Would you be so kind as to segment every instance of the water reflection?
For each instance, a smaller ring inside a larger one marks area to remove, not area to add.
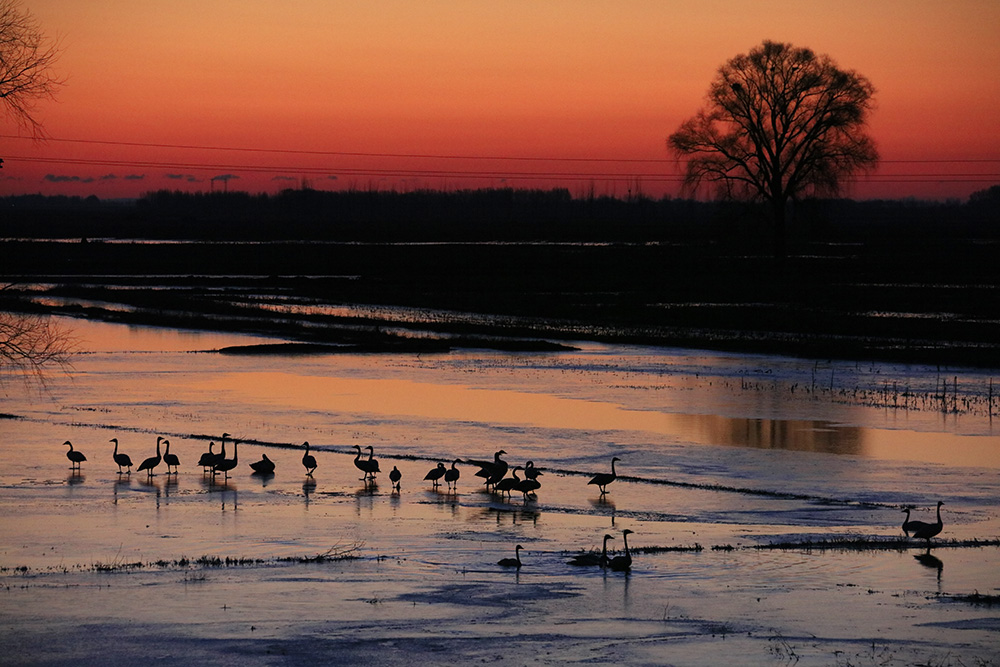
[[[925,553],[914,555],[914,559],[924,567],[936,570],[936,578],[940,592],[940,587],[943,568],[943,561],[930,553],[930,546]]]
[[[305,500],[305,505],[308,507],[310,500],[310,495],[315,491],[317,484],[316,480],[310,476],[303,480],[302,489]]]
[[[672,419],[677,421],[682,431],[690,435],[698,442],[759,449],[774,449],[847,455],[864,454],[864,429],[820,420],[788,420],[733,418],[719,415],[673,415]]]
[[[271,482],[274,479],[275,475],[273,472],[255,472],[251,474],[251,478],[258,480],[260,483],[262,488],[266,488]]]
[[[74,468],[66,479],[66,485],[78,485],[83,483],[86,478],[79,470]]]

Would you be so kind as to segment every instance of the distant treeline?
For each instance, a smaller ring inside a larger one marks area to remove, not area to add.
[[[593,241],[597,242],[696,241],[769,245],[767,220],[757,206],[732,202],[702,202],[689,199],[603,196],[574,197],[565,189],[544,190],[503,188],[450,191],[425,190],[405,192],[371,190],[325,191],[292,188],[274,195],[239,192],[190,193],[162,190],[128,202],[78,197],[27,195],[0,198],[0,238],[127,238],[219,240],[468,241]],[[945,238],[1000,238],[1000,185],[976,193],[966,202],[933,202],[914,200],[808,200],[797,203],[792,213],[795,241],[898,241],[902,230],[906,240]]]

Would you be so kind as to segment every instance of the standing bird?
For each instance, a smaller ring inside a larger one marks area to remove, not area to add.
[[[164,439],[158,436],[156,446],[156,454],[154,457],[150,457],[144,460],[139,466],[137,470],[140,472],[146,470],[149,478],[153,476],[153,469],[159,465],[161,461],[160,444]]]
[[[275,467],[274,462],[269,459],[266,454],[262,454],[262,460],[248,464],[256,474],[265,475],[273,474]]]
[[[432,469],[425,475],[424,480],[428,480],[432,481],[432,487],[437,488],[439,485],[440,479],[445,476],[447,469],[443,463],[439,462],[436,467]]]
[[[82,462],[87,460],[84,454],[78,450],[74,450],[72,443],[68,440],[63,443],[69,446],[69,449],[66,454],[71,463],[71,469],[79,469]]]
[[[312,476],[312,474],[317,467],[317,461],[313,455],[309,454],[310,445],[308,441],[304,441],[305,452],[302,458],[302,463],[306,470],[307,476]]]
[[[522,565],[519,555],[520,550],[524,547],[518,544],[515,548],[515,558],[504,558],[498,561],[498,565],[506,567],[511,567],[520,568]]]
[[[208,452],[203,453],[197,464],[203,468],[203,473],[208,471],[215,463],[217,455],[213,451],[214,441],[209,443],[209,448]]]
[[[369,447],[371,452],[368,460],[362,459],[362,451],[360,445],[354,445],[358,452],[354,460],[355,466],[364,473],[362,480],[366,482],[374,482],[374,476],[376,472],[379,472],[378,461],[372,458],[373,452],[373,448]]]
[[[505,450],[500,450],[495,453],[493,461],[474,460],[470,459],[468,463],[479,466],[480,470],[475,473],[477,477],[485,478],[487,489],[505,476],[508,468],[508,463],[500,457],[506,454]]]
[[[392,470],[389,474],[390,481],[395,489],[400,490],[401,473],[395,465]]]
[[[449,488],[453,487],[457,490],[457,482],[460,477],[460,471],[457,469],[455,464],[461,460],[457,459],[452,462],[451,468],[445,472],[444,478]]]
[[[608,540],[614,539],[611,535],[605,534],[603,540],[603,547],[600,555],[593,551],[579,554],[574,557],[567,563],[576,566],[599,566],[603,568],[607,566],[609,561],[607,555],[607,544]]]
[[[373,482],[374,481],[375,473],[381,472],[379,466],[379,461],[373,458],[373,446],[369,445],[367,448],[369,451],[369,456],[367,461],[367,465],[369,469],[369,474]]]
[[[494,485],[494,492],[499,492],[502,497],[505,493],[509,500],[512,490],[522,481],[517,475],[517,471],[521,469],[520,466],[515,466],[511,471],[512,477],[498,480]]]
[[[634,533],[629,529],[622,530],[624,544],[625,554],[617,556],[608,561],[608,567],[615,571],[626,571],[630,569],[632,562],[632,558],[629,549],[626,535]]]
[[[543,473],[534,466],[533,461],[528,460],[523,469],[524,474],[526,479],[530,479],[533,480]]]
[[[514,485],[514,490],[522,492],[524,500],[528,500],[529,495],[537,497],[535,491],[540,488],[541,484],[536,478],[543,473],[534,470],[535,479],[527,477],[528,473],[527,467],[524,471],[526,478]]]
[[[909,537],[914,528],[910,519],[910,513],[913,507],[907,506],[902,510],[906,515],[904,521],[902,525],[902,529],[905,535]]]
[[[127,475],[132,473],[130,469],[133,464],[129,456],[123,453],[119,454],[118,449],[119,444],[117,438],[113,438],[108,442],[113,442],[115,446],[113,454],[113,459],[118,467],[118,474],[123,474],[122,466],[128,467]]]
[[[236,468],[238,461],[238,440],[234,440],[233,445],[233,459],[222,459],[215,464],[213,468],[213,475],[219,472],[224,472],[224,479],[228,479],[228,472]]]
[[[617,457],[613,457],[611,463],[611,473],[600,473],[594,476],[588,483],[590,485],[597,485],[602,495],[606,494],[606,486],[614,481],[617,477],[615,469],[615,462],[621,460]]]
[[[931,538],[939,534],[943,527],[940,509],[944,502],[939,500],[937,503],[937,519],[935,523],[929,523],[915,520],[907,522],[909,530],[913,531],[913,537],[919,539],[925,539],[929,547]]]
[[[179,460],[176,454],[170,454],[170,444],[168,440],[165,440],[166,450],[163,456],[163,460],[167,467],[167,475],[171,474],[170,469],[172,465],[174,468],[174,474],[177,474],[177,468],[179,465]]]

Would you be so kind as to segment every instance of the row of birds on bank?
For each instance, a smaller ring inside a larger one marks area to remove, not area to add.
[[[455,464],[464,463],[480,467],[475,475],[482,479],[487,489],[510,498],[514,491],[521,492],[526,500],[530,497],[537,497],[535,492],[542,486],[538,478],[543,474],[530,460],[523,466],[510,466],[502,457],[508,453],[499,449],[492,460],[453,459],[450,469],[440,462],[423,477],[436,489],[444,479],[449,490],[456,489],[461,473]],[[208,451],[202,454],[198,462],[204,473],[223,474],[226,479],[238,463],[238,440],[232,441],[232,459],[226,456],[226,441],[231,434],[222,433],[220,452],[214,452],[215,441],[210,442]],[[136,471],[146,471],[150,477],[161,462],[167,465],[166,474],[176,474],[180,463],[178,456],[170,451],[169,439],[157,436],[155,456],[142,460]],[[357,451],[353,465],[364,473],[362,479],[367,484],[374,484],[377,473],[381,472],[379,462],[374,456],[374,447],[368,446],[368,457],[364,458],[361,445],[352,445]],[[614,456],[611,461],[611,472],[595,474],[587,484],[598,486],[602,496],[607,493],[607,486],[617,478],[615,463],[621,460]],[[129,455],[119,452],[118,438],[112,438],[109,442],[114,443],[113,458],[120,474],[131,474],[133,463]],[[255,474],[268,475],[275,473],[275,463],[263,453],[261,460],[248,464]],[[68,440],[63,444],[70,447],[65,456],[70,460],[72,469],[78,470],[87,457]],[[318,466],[315,456],[310,453],[310,444],[306,440],[301,463],[310,477]],[[395,490],[400,488],[402,474],[395,465],[388,475]],[[518,477],[518,470],[524,474],[524,478]],[[161,443],[166,449],[161,455]]]
[[[579,567],[595,566],[616,571],[630,571],[633,562],[628,543],[628,536],[635,531],[624,529],[622,535],[624,546],[624,553],[609,558],[607,549],[608,541],[614,539],[612,535],[604,534],[602,550],[599,554],[595,551],[583,552],[572,557],[567,563]],[[523,564],[520,558],[520,553],[524,548],[518,543],[515,547],[515,556],[501,559],[496,564],[505,567],[521,568]]]

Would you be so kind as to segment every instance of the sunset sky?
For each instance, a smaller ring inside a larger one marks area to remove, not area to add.
[[[665,138],[700,107],[715,72],[726,60],[769,39],[807,46],[868,77],[878,90],[870,129],[884,160],[877,173],[845,191],[851,197],[961,197],[1000,182],[1000,3],[993,0],[783,1],[545,0],[477,1],[189,0],[142,2],[127,0],[26,0],[25,5],[62,49],[56,73],[66,80],[55,101],[42,101],[38,114],[51,138],[41,145],[17,136],[18,127],[5,117],[0,132],[0,194],[37,193],[133,197],[158,189],[275,191],[307,182],[314,188],[568,187],[571,192],[679,194],[678,166],[665,147]]]

